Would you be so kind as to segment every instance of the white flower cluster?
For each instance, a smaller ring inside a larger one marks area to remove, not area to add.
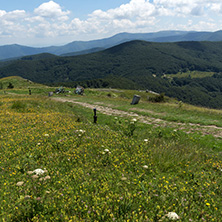
[[[77,133],[79,133],[78,136],[81,137],[86,131],[81,129],[80,130],[76,130]]]
[[[135,124],[137,121],[137,119],[133,118],[130,123],[131,124]]]
[[[50,180],[51,178],[49,175],[42,177],[39,176],[42,176],[43,174],[48,172],[49,171],[45,169],[43,170],[39,168],[37,169],[33,170],[35,171],[30,171],[26,172],[30,175],[33,174],[35,174],[31,176],[33,180],[34,179],[38,179],[41,181],[44,180],[44,181],[46,180]],[[23,186],[24,184],[24,182],[22,181],[20,181],[15,184],[18,186]],[[40,179],[38,178],[40,177],[41,178]]]
[[[180,219],[178,215],[174,212],[170,212],[166,215],[169,219],[174,220]]]
[[[104,154],[110,154],[112,153],[108,150],[110,149],[106,149],[101,153]]]
[[[32,172],[39,176],[40,175],[44,174],[46,172],[44,170],[40,169],[36,169]]]

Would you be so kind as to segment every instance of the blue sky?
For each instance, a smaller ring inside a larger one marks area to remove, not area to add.
[[[77,40],[82,40],[84,41],[105,38],[121,32],[141,33],[154,32],[165,30],[207,31],[216,31],[222,29],[222,0],[125,0],[68,0],[1,0],[0,9],[0,45],[11,44],[17,44],[37,46],[62,45]]]

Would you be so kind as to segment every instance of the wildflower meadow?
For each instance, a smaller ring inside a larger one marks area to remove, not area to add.
[[[0,194],[1,203],[0,208],[0,215],[1,221],[116,221],[206,221],[221,221],[222,209],[222,199],[221,188],[222,180],[221,139],[209,135],[193,134],[188,134],[172,128],[162,127],[157,128],[137,122],[137,118],[126,118],[114,116],[99,115],[97,125],[92,122],[93,115],[92,110],[86,109],[80,112],[78,105],[72,105],[53,101],[43,96],[11,95],[1,95],[0,108],[0,183],[1,187]]]

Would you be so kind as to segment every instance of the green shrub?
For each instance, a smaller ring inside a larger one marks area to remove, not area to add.
[[[14,87],[14,86],[10,81],[9,84],[7,88],[9,89],[13,89]]]
[[[161,102],[165,102],[165,95],[166,94],[162,93],[158,95],[157,95],[154,97],[149,97],[149,99],[148,100],[152,102],[157,102],[157,103]]]

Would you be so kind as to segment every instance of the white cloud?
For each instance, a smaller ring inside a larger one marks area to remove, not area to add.
[[[41,16],[41,17],[54,19],[61,20],[68,20],[68,16],[67,15],[71,13],[68,11],[63,11],[60,5],[54,2],[55,1],[50,1],[45,3],[44,3],[39,6],[39,7],[34,10],[34,12],[37,16]]]
[[[210,22],[204,21],[200,21],[194,25],[193,24],[193,28],[192,26],[193,30],[214,30],[219,28],[217,24]]]
[[[210,8],[212,11],[217,13],[220,14],[222,13],[222,3],[214,3],[210,5]]]
[[[38,23],[39,22],[40,23],[45,21],[46,20],[42,17],[40,16],[34,16],[30,17],[26,17],[25,20],[27,22],[34,23]]]
[[[6,11],[2,10],[0,10],[0,17],[4,16],[6,13]]]
[[[93,13],[88,16],[90,16],[94,18],[103,19],[131,19],[135,17],[144,17],[151,16],[155,11],[155,6],[148,1],[142,0],[131,0],[128,4],[124,4],[117,8],[113,9],[111,9],[105,12],[101,10],[97,10],[93,12]]]
[[[26,17],[26,12],[23,10],[16,10],[9,12],[3,11],[5,10],[0,10],[0,16],[1,20],[15,20],[17,21]]]
[[[19,36],[23,36],[24,40],[27,37],[34,39],[48,39],[49,43],[54,38],[65,37],[74,40],[73,37],[84,40],[89,39],[106,37],[121,32],[152,32],[162,30],[167,30],[171,29],[215,31],[221,27],[219,23],[222,15],[222,4],[221,0],[155,0],[131,0],[127,3],[123,4],[116,8],[112,8],[106,11],[98,9],[88,14],[88,18],[84,19],[71,17],[71,12],[52,0],[51,0],[40,5],[31,12],[27,12],[23,10],[17,10],[9,12],[0,9],[0,26],[1,28],[0,37],[5,39],[5,33],[9,36],[14,36],[14,40]]]
[[[197,16],[201,16],[204,15],[204,7],[202,6],[198,6],[194,7],[191,11],[191,15]]]
[[[3,14],[3,19],[8,20],[12,20],[17,21],[26,17],[26,12],[23,10],[15,10],[10,12],[9,12],[4,15]]]
[[[147,28],[147,26],[151,26],[155,24],[155,17],[158,12],[154,5],[148,1],[144,0],[131,0],[129,3],[120,5],[119,7],[105,11],[99,9],[94,11],[90,14],[86,24],[92,30],[91,26],[93,23],[93,28],[95,32],[102,32],[107,34],[111,34],[125,31],[130,32],[134,32],[139,29]]]
[[[8,12],[4,11],[0,11],[0,20],[1,34],[3,37],[7,37],[7,38],[15,36],[17,37],[18,36],[25,33],[26,29],[25,29],[23,24],[21,23],[25,20],[23,20],[27,15],[25,11],[23,10],[13,10],[15,11]]]

